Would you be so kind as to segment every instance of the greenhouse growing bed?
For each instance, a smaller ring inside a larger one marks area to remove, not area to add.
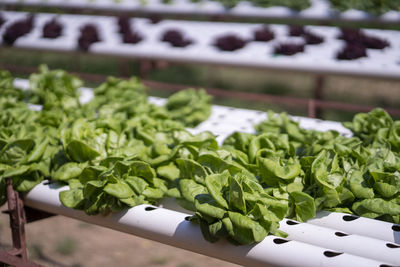
[[[25,204],[30,207],[96,224],[192,251],[246,266],[378,266],[395,266],[400,264],[400,225],[334,212],[319,212],[315,218],[303,223],[290,219],[285,219],[280,222],[280,229],[288,234],[287,238],[270,235],[256,245],[235,246],[223,240],[211,244],[205,240],[199,227],[188,220],[192,212],[185,210],[177,205],[172,199],[162,200],[159,207],[148,205],[140,205],[105,217],[100,215],[94,216],[88,216],[84,212],[71,209],[62,205],[59,199],[59,192],[69,188],[61,186],[44,182],[33,189],[25,197]],[[220,142],[234,131],[250,132],[254,131],[252,126],[266,118],[266,114],[259,111],[247,110],[213,105],[211,117],[192,130],[193,133],[208,130],[217,135]],[[293,117],[304,128],[322,131],[335,130],[346,136],[350,136],[351,132],[345,128],[340,123],[299,117]],[[82,88],[80,102],[88,102],[92,96],[92,89]],[[28,81],[17,79],[15,85],[22,88],[28,86]],[[158,98],[151,98],[151,103],[162,104],[165,100]],[[40,106],[30,106],[34,109],[40,109]]]

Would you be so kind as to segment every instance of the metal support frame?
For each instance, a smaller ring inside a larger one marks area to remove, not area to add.
[[[313,100],[318,101],[322,101],[323,99],[323,90],[325,78],[323,75],[316,75],[314,82]],[[318,106],[316,106],[314,102],[309,104],[309,116],[311,117],[322,118],[323,114],[323,110],[322,107]],[[311,108],[314,108],[314,111],[310,111]]]
[[[152,71],[160,69],[164,69],[170,66],[170,62],[168,61],[163,60],[159,60],[141,59],[143,60],[139,60],[139,78],[144,79],[148,78]],[[124,77],[130,77],[132,73],[120,71],[121,76]]]
[[[151,60],[147,60],[143,59],[139,61],[139,74],[140,78],[144,79],[148,77],[149,73],[154,69],[154,62]]]
[[[0,251],[0,266],[7,266],[9,265],[19,267],[40,267],[41,265],[35,263],[29,260],[27,254],[27,250],[25,234],[25,225],[27,221],[23,202],[18,192],[13,189],[12,182],[12,178],[6,178],[7,190],[8,210],[3,213],[9,214],[10,218],[10,224],[12,239],[13,248],[7,251]],[[36,220],[31,215],[30,221]]]
[[[130,67],[131,60],[124,58],[120,58],[118,61],[119,74],[123,76],[131,76],[131,72]]]

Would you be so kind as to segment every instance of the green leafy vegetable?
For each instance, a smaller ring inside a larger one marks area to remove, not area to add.
[[[354,9],[366,11],[376,15],[380,15],[387,12],[391,10],[395,10],[396,11],[400,10],[400,1],[398,0],[383,0],[385,1],[379,0],[354,0],[350,1],[342,0],[330,0],[330,1],[335,8],[341,11],[344,11],[350,9]]]
[[[164,106],[156,106],[148,102],[145,87],[137,79],[123,80],[111,78],[94,90],[94,97],[89,103],[81,104],[78,98],[81,81],[61,70],[49,70],[42,66],[39,73],[30,76],[31,90],[27,92],[14,88],[12,76],[6,72],[0,72],[0,134],[0,206],[6,201],[5,178],[11,178],[14,188],[21,192],[27,192],[44,179],[51,179],[70,187],[59,194],[60,200],[66,207],[82,210],[90,215],[114,212],[145,203],[155,204],[163,197],[173,197],[183,207],[194,212],[191,221],[198,223],[205,238],[213,243],[223,237],[236,244],[250,244],[261,241],[268,234],[286,236],[279,229],[279,222],[286,217],[303,222],[314,217],[318,210],[338,211],[400,223],[400,121],[394,121],[382,108],[356,115],[352,122],[343,124],[353,132],[353,137],[345,137],[334,131],[321,132],[303,129],[286,114],[268,114],[268,119],[256,126],[257,134],[234,132],[219,146],[214,135],[208,131],[192,135],[185,127],[193,127],[208,117],[211,111],[210,98],[203,90],[190,89],[173,94]],[[43,109],[37,112],[28,108],[28,103],[42,104]]]
[[[201,122],[208,118],[211,113],[211,109],[210,105],[211,101],[211,97],[203,90],[188,89],[177,93],[171,96],[168,100],[166,104],[167,109],[171,115],[171,118],[176,120],[181,121],[186,125],[191,126],[195,126]]]

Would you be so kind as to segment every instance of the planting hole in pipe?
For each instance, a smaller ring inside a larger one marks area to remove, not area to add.
[[[274,241],[273,242],[276,244],[283,244],[288,242],[291,240],[288,240],[280,238],[276,238],[272,240]]]
[[[380,267],[396,267],[394,266],[385,264],[381,264]]]
[[[156,207],[148,206],[144,209],[147,211],[151,211],[157,209]]]
[[[340,255],[344,253],[332,251],[324,251],[324,252],[323,254],[327,257],[335,257]]]
[[[186,221],[190,221],[191,216],[187,216],[184,218]]]
[[[348,222],[351,221],[355,220],[359,218],[358,216],[346,215],[344,215],[343,218],[343,220]]]
[[[290,220],[288,220],[287,219],[286,224],[291,225],[295,225],[300,224],[298,222]]]
[[[386,243],[386,246],[389,248],[400,248],[400,245],[398,245],[391,243]]]
[[[341,232],[335,232],[335,235],[340,237],[344,237],[349,235],[348,234]]]
[[[400,225],[393,225],[392,228],[393,232],[394,231],[400,232]]]

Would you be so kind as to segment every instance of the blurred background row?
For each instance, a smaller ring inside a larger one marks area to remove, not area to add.
[[[1,67],[23,76],[34,71],[38,65],[44,63],[53,68],[60,68],[83,75],[89,86],[103,81],[105,76],[112,75],[126,77],[133,75],[142,77],[149,86],[153,95],[165,96],[178,89],[189,86],[203,87],[216,96],[216,103],[239,107],[264,110],[287,111],[291,114],[309,116],[342,121],[350,118],[356,112],[367,111],[376,106],[384,107],[394,116],[400,116],[398,106],[400,83],[400,14],[398,1],[326,1],[322,0],[304,1],[144,1],[125,0],[121,1],[101,0],[90,1],[64,0],[5,0],[0,3]]]

